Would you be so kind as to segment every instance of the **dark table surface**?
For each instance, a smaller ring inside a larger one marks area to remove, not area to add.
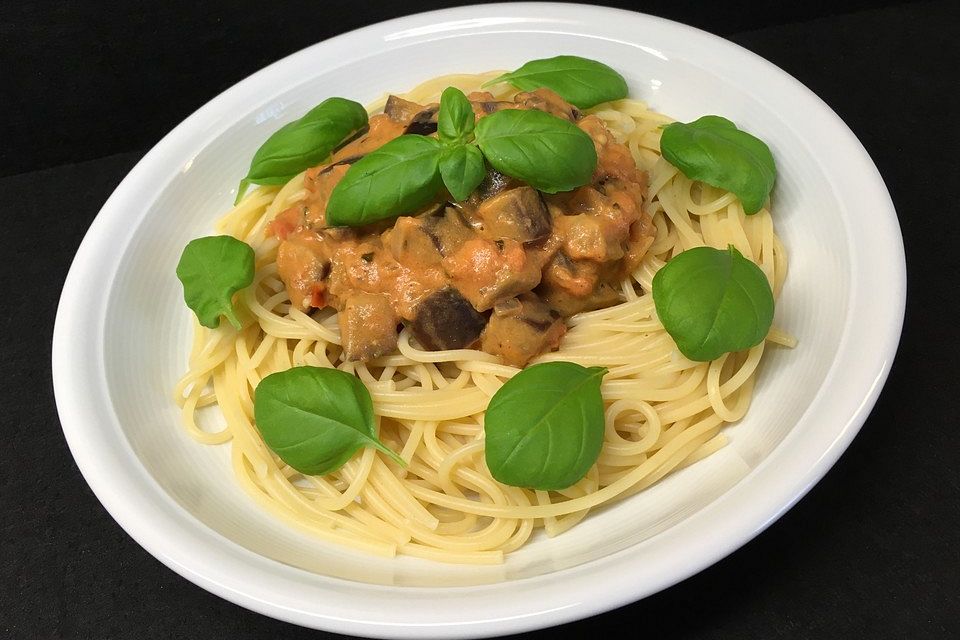
[[[960,638],[960,459],[958,375],[960,151],[957,121],[960,11],[956,2],[903,3],[842,0],[761,7],[731,0],[694,7],[651,1],[643,10],[697,25],[743,45],[792,73],[830,104],[861,139],[886,180],[899,214],[906,248],[909,285],[904,335],[889,380],[862,432],[831,472],[794,508],[754,541],[702,573],[643,601],[597,617],[525,636],[575,638],[622,629],[667,638]],[[4,135],[0,151],[0,201],[5,233],[3,274],[10,291],[2,308],[5,374],[0,381],[4,435],[0,458],[0,638],[310,638],[333,637],[269,619],[212,596],[168,570],[128,538],[97,502],[73,464],[58,425],[50,374],[50,342],[57,299],[74,251],[103,201],[153,142],[206,100],[264,64],[335,33],[428,7],[332,2],[317,16],[318,3],[215,2],[128,3],[112,7],[66,2],[0,4],[0,106]]]

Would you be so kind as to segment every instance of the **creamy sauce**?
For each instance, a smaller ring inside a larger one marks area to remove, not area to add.
[[[590,184],[568,193],[549,195],[491,169],[483,183],[465,202],[450,202],[444,190],[435,204],[414,215],[358,228],[326,228],[324,214],[329,196],[352,162],[403,133],[434,134],[437,105],[420,105],[391,96],[383,113],[370,117],[369,130],[338,150],[328,163],[308,170],[304,180],[308,196],[277,215],[266,231],[280,239],[277,267],[294,306],[306,311],[329,306],[337,309],[345,357],[351,360],[368,360],[395,350],[399,325],[408,324],[423,347],[431,350],[475,347],[498,356],[507,364],[522,366],[534,356],[557,347],[566,329],[564,317],[621,302],[617,283],[638,266],[653,239],[654,227],[642,208],[647,180],[624,145],[617,143],[600,119],[583,114],[547,89],[518,94],[512,102],[496,101],[487,91],[469,94],[477,119],[502,109],[539,109],[574,122],[594,140],[599,162]]]

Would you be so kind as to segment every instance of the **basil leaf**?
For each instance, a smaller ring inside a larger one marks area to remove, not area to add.
[[[176,268],[176,273],[183,286],[185,303],[194,311],[200,323],[205,327],[214,328],[219,326],[221,315],[225,316],[235,328],[242,328],[232,303],[232,297],[235,292],[251,284],[254,277],[254,251],[249,245],[230,236],[210,236],[193,240],[186,245]]]
[[[462,91],[454,87],[449,87],[441,94],[440,107],[438,115],[438,135],[441,142],[445,144],[459,144],[467,142],[475,126],[475,115],[471,104]]]
[[[326,100],[299,119],[285,125],[271,135],[255,153],[246,176],[241,182],[237,197],[238,202],[250,183],[273,185],[283,184],[302,171],[318,164],[328,157],[337,146],[354,132],[367,124],[368,116],[363,106],[356,102],[338,97],[333,97]]]
[[[268,375],[256,387],[254,403],[255,422],[266,444],[289,466],[307,475],[323,475],[339,469],[361,447],[370,446],[382,451],[400,464],[406,466],[402,459],[376,438],[372,399],[366,387],[354,376],[338,369],[303,366]]]
[[[764,205],[773,187],[776,177],[775,163],[769,148],[763,141],[737,128],[734,123],[720,116],[708,115],[690,123],[673,123],[664,127],[660,144],[663,157],[690,178],[733,192],[740,199],[746,214],[754,214]]]
[[[653,280],[652,291],[658,317],[685,357],[695,361],[710,361],[725,353],[750,348],[764,340],[771,326],[774,312],[774,299],[768,280],[758,265],[743,257],[732,245],[726,250],[703,247],[687,250],[674,257],[658,271]]]
[[[523,180],[538,190],[548,193],[571,190],[590,182],[597,163],[597,156],[593,141],[588,134],[570,122],[538,110],[502,110],[480,119],[477,124],[475,132],[477,143],[489,163],[501,173]]]
[[[523,91],[529,91],[542,87],[550,88],[568,102],[582,109],[589,108],[603,102],[625,98],[629,92],[625,79],[613,69],[602,63],[593,60],[571,55],[561,55],[551,58],[534,60],[526,63],[515,71],[504,74],[495,79],[484,84],[484,86],[505,82]]]
[[[604,436],[604,408],[600,388],[601,380],[607,370],[600,367],[585,368],[571,362],[551,362],[530,366],[506,382],[491,399],[484,418],[486,464],[494,478],[503,484],[545,490],[558,490],[571,486],[584,477],[599,456]]]
[[[390,141],[353,164],[334,188],[326,208],[326,223],[331,226],[359,226],[414,211],[426,204],[437,194],[441,183],[438,167],[441,145],[436,139],[417,135],[404,135]]]
[[[467,199],[483,180],[486,174],[483,156],[478,148],[471,144],[467,144],[447,148],[443,150],[439,165],[440,173],[445,186],[453,197],[459,202]]]

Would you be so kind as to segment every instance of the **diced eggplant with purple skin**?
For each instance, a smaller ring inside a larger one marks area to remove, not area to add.
[[[507,238],[526,243],[538,241],[548,236],[551,230],[551,216],[539,192],[528,185],[507,190],[483,201],[476,211],[483,224],[483,235],[492,238]]]
[[[430,214],[420,218],[423,222],[423,231],[429,235],[434,245],[442,256],[447,256],[453,253],[467,240],[474,235],[457,207],[447,203]]]
[[[575,295],[562,288],[545,283],[541,284],[535,291],[550,307],[565,317],[571,316],[577,313],[604,308],[618,304],[622,302],[621,293],[606,283],[601,282],[590,292],[586,295],[582,296]]]
[[[506,190],[520,185],[520,183],[515,179],[505,175],[494,169],[488,167],[487,173],[475,192],[478,199],[482,201],[497,195]]]
[[[397,219],[392,229],[388,230],[383,237],[384,244],[396,260],[401,264],[410,266],[439,264],[442,256],[433,235],[427,230],[429,216],[424,217],[401,217]]]
[[[471,304],[454,287],[446,287],[425,298],[417,308],[417,314],[411,326],[413,334],[425,349],[433,351],[466,348],[477,341],[487,322],[487,318],[475,310]]]
[[[346,359],[353,361],[367,361],[388,353],[394,350],[397,344],[397,330],[398,320],[388,298],[382,294],[360,293],[347,298],[344,308],[337,316],[341,335],[341,344]]]
[[[481,337],[481,349],[498,356],[506,363],[513,366],[522,367],[531,359],[541,353],[555,348],[566,331],[566,327],[559,313],[552,309],[533,294],[527,293],[519,297],[498,301],[494,308],[492,316]]]
[[[437,132],[438,128],[438,107],[429,107],[415,115],[405,129],[404,134],[420,135],[427,136]]]
[[[409,101],[394,95],[389,95],[383,112],[395,122],[408,123],[403,134],[430,135],[436,132],[438,127],[437,121],[439,106],[435,105],[425,107],[417,103]]]
[[[394,121],[401,123],[410,121],[415,115],[423,110],[424,106],[419,104],[399,97],[395,95],[389,95],[384,107],[384,113]]]
[[[602,277],[603,266],[593,261],[572,259],[562,251],[558,251],[550,260],[543,272],[543,278],[536,292],[548,305],[565,317],[584,311],[588,311],[614,305],[622,301],[620,292],[605,281],[611,274]]]
[[[543,271],[542,284],[562,289],[577,297],[584,297],[590,294],[600,282],[601,265],[594,261],[586,260],[574,260],[561,249],[552,256]]]
[[[530,92],[522,92],[517,94],[514,99],[516,103],[527,109],[535,109],[575,122],[583,115],[577,108],[563,100],[559,95],[546,88],[541,88]]]
[[[473,100],[474,110],[480,115],[488,115],[502,110],[519,108],[540,110],[575,122],[583,115],[577,108],[567,103],[555,93],[545,88],[541,88],[531,92],[522,92],[516,95],[513,101],[487,100]]]
[[[486,101],[471,101],[484,114],[491,114],[504,109],[515,109],[517,105],[513,102],[507,101],[488,100]]]

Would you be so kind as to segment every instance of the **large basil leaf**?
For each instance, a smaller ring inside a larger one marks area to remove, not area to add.
[[[475,130],[476,140],[488,162],[501,173],[523,180],[538,190],[548,193],[571,190],[588,183],[591,179],[597,163],[597,156],[593,141],[587,133],[568,121],[538,110],[503,110],[480,119]]]
[[[685,357],[696,361],[710,361],[725,353],[749,348],[763,341],[770,329],[774,312],[774,298],[767,278],[757,265],[744,257],[731,245],[726,251],[702,246],[675,255],[653,278],[652,291],[658,317]]]
[[[449,87],[441,94],[440,109],[438,115],[438,138],[445,144],[459,144],[466,143],[475,126],[475,115],[471,104],[462,91],[454,87]]]
[[[508,485],[545,490],[558,490],[571,486],[584,477],[599,456],[604,436],[604,409],[600,388],[602,378],[607,370],[599,367],[586,368],[570,362],[551,362],[530,366],[506,382],[490,401],[484,420],[486,463],[495,480]]]
[[[734,123],[720,116],[708,115],[690,123],[673,123],[664,127],[660,144],[663,157],[690,178],[733,192],[741,200],[745,213],[754,214],[764,205],[773,187],[776,177],[775,163],[769,148],[763,141],[737,128]]]
[[[446,148],[442,152],[439,166],[442,179],[446,187],[455,200],[459,202],[467,199],[482,181],[486,174],[483,156],[479,149],[471,144],[463,144]]]
[[[200,323],[205,327],[214,328],[219,326],[221,315],[225,316],[237,330],[242,327],[232,304],[232,297],[235,292],[251,284],[254,277],[254,251],[249,245],[230,236],[211,236],[193,240],[186,245],[176,268],[176,273],[184,288],[184,298],[188,307],[194,311]]]
[[[326,209],[326,223],[331,226],[358,226],[412,212],[428,203],[438,192],[441,182],[438,168],[441,146],[437,139],[416,135],[404,135],[390,141],[353,164],[333,190]]]
[[[593,60],[571,55],[562,55],[551,58],[534,60],[526,63],[515,71],[504,74],[484,85],[506,82],[523,91],[529,91],[542,87],[550,88],[568,102],[580,108],[585,109],[603,102],[625,98],[629,92],[624,77],[605,64]]]
[[[333,97],[326,100],[299,119],[283,126],[268,138],[253,156],[249,170],[238,191],[238,202],[248,184],[283,184],[302,171],[318,164],[328,157],[339,144],[353,133],[367,124],[368,116],[363,106],[356,102],[338,97]]]
[[[256,388],[254,407],[256,424],[265,442],[285,463],[304,474],[322,475],[335,471],[348,461],[359,448],[369,445],[383,452],[403,466],[405,462],[376,438],[372,399],[366,387],[355,376],[337,369],[303,366],[272,374],[264,378]]]

